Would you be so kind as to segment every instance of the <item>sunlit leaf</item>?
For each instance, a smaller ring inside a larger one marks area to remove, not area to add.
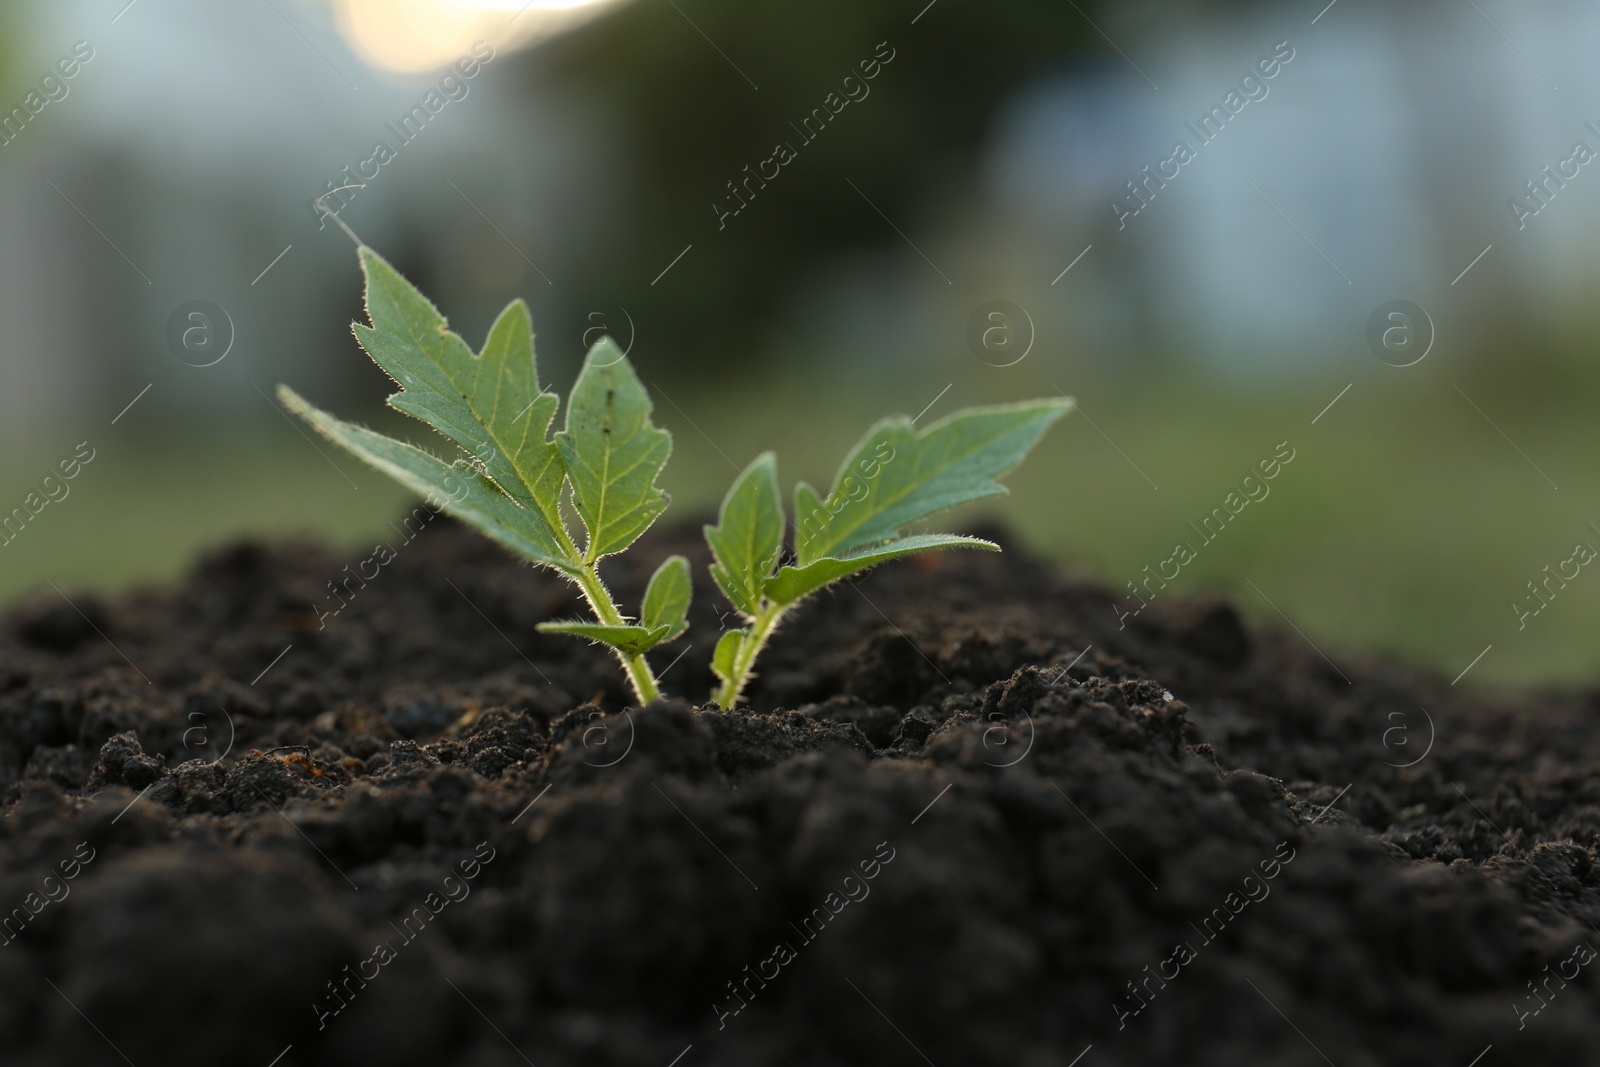
[[[692,581],[689,561],[681,555],[674,555],[664,561],[651,578],[643,600],[641,624],[651,631],[664,627],[668,631],[663,640],[673,640],[689,627],[686,618],[692,595]]]
[[[635,541],[667,507],[669,497],[654,484],[671,451],[671,435],[650,423],[652,406],[644,387],[613,340],[605,337],[590,350],[568,402],[566,428],[555,437],[573,492],[573,502],[589,533],[584,560],[590,562],[625,549]]]
[[[435,306],[374,251],[362,247],[360,256],[367,280],[366,303],[371,325],[354,325],[355,335],[368,353],[402,388],[389,398],[390,405],[420,419],[453,440],[482,465],[486,473],[511,499],[535,512],[552,534],[561,527],[558,505],[564,473],[559,456],[547,433],[558,404],[556,395],[543,391],[538,381],[531,323],[526,305],[520,299],[508,305],[491,328],[481,354],[474,354],[465,341],[451,330]]]
[[[531,513],[510,499],[498,486],[475,469],[447,463],[423,450],[337,418],[313,406],[286,386],[279,386],[278,395],[287,408],[306,419],[319,432],[453,516],[473,526],[507,548],[527,558],[571,573],[572,561],[541,524],[529,522]]]
[[[999,552],[999,545],[979,538],[956,535],[916,535],[894,540],[881,545],[859,548],[835,557],[825,557],[800,567],[786,566],[764,583],[764,591],[771,600],[782,605],[791,604],[831,583],[890,560],[926,551],[951,548],[973,548]]]
[[[953,506],[1007,492],[995,479],[1018,464],[1053,422],[1070,410],[1071,400],[1057,398],[962,410],[918,432],[906,417],[891,418],[875,425],[846,458],[825,501],[804,481],[795,487],[796,556],[799,567],[862,546],[895,538],[903,527]]]
[[[540,632],[565,634],[585,638],[593,642],[615,648],[629,655],[640,655],[667,639],[669,627],[663,626],[654,629],[633,625],[608,625],[578,621],[542,622],[536,627]]]
[[[722,502],[717,525],[705,527],[705,535],[715,560],[710,569],[712,576],[734,607],[749,618],[760,610],[763,581],[772,575],[782,548],[785,520],[779,492],[775,455],[768,451],[748,466]]]
[[[712,665],[713,673],[724,682],[734,686],[738,672],[736,666],[736,661],[742,649],[744,641],[748,634],[746,630],[739,629],[725,632],[718,641],[713,654]]]

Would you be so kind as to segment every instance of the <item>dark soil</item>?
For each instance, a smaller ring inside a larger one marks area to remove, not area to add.
[[[7,1064],[256,1065],[360,1065],[1008,1065],[1498,1065],[1600,1063],[1598,870],[1600,709],[1591,695],[1486,702],[1431,676],[1342,657],[1336,669],[1296,634],[1246,627],[1226,603],[1153,606],[1120,631],[1111,594],[1013,551],[896,563],[801,610],[772,646],[748,712],[672,701],[632,710],[605,654],[533,626],[575,610],[566,587],[441,519],[318,627],[347,561],[310,546],[236,546],[205,559],[182,589],[112,600],[47,593],[0,620],[0,1059]],[[719,602],[699,587],[690,649],[665,675],[666,688],[703,700]],[[609,577],[630,603],[662,555],[698,549],[688,533],[652,536]],[[653,654],[659,669],[683,642]]]

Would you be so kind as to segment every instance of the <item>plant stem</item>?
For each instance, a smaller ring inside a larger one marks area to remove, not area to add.
[[[767,601],[753,621],[748,636],[742,644],[739,653],[735,658],[733,677],[720,688],[716,695],[716,703],[725,710],[730,710],[738,701],[756,659],[773,632],[779,620],[791,605],[779,605]]]
[[[594,563],[584,565],[575,575],[581,590],[601,622],[610,625],[624,625],[625,621],[601,579]],[[660,691],[655,677],[643,655],[630,655],[614,648],[642,706],[660,698]]]

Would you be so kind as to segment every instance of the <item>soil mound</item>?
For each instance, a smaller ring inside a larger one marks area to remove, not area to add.
[[[1591,695],[1488,702],[1392,664],[1326,659],[1296,634],[1247,627],[1225,602],[1155,605],[1121,626],[1111,593],[1023,555],[947,554],[890,566],[803,607],[773,642],[750,693],[754,712],[674,700],[634,709],[607,654],[533,627],[576,610],[567,586],[440,520],[376,573],[310,545],[237,545],[206,558],[180,589],[116,599],[50,595],[18,606],[0,621],[0,1039],[12,1064],[750,1065],[1446,1065],[1600,1063],[1596,972],[1599,709]],[[720,609],[693,534],[663,531],[607,576],[632,604],[658,561],[676,550],[697,561],[691,636],[654,654],[666,690],[704,699]]]

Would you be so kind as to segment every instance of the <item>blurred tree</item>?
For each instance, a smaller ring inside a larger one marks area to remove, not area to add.
[[[1004,4],[916,0],[844,0],[781,4],[728,0],[639,0],[548,46],[534,76],[541,94],[571,92],[605,124],[627,165],[611,238],[589,249],[571,281],[587,292],[622,297],[681,371],[700,371],[750,356],[794,285],[840,254],[902,241],[850,183],[910,235],[972,186],[975,161],[996,111],[1020,89],[1053,69],[1080,62],[1124,63],[1089,19],[1128,48],[1139,35],[1113,17],[1109,0],[1013,0]],[[844,108],[810,144],[796,128],[881,47],[894,56],[869,85],[871,95]],[[786,141],[798,154],[743,212],[720,229],[717,205],[738,206],[725,183],[742,180]],[[660,285],[649,283],[691,241],[695,248]]]

